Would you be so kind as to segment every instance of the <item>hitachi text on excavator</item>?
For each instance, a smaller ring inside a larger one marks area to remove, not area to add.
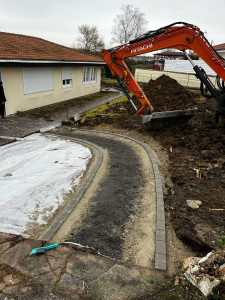
[[[209,98],[215,98],[217,102],[216,115],[216,121],[221,114],[225,114],[225,59],[220,56],[208,41],[201,30],[197,26],[182,22],[177,22],[153,31],[150,31],[127,43],[107,50],[103,49],[101,53],[103,58],[107,64],[112,74],[138,114],[142,117],[142,122],[150,128],[158,127],[159,122],[166,123],[176,119],[189,120],[194,114],[194,110],[189,109],[185,110],[179,110],[163,112],[155,112],[153,107],[134,77],[124,61],[124,59],[134,56],[166,48],[172,48],[178,50],[183,51],[189,61],[192,65],[196,76],[200,81],[200,90],[204,97]],[[200,67],[194,64],[186,50],[192,50],[216,72],[217,76],[217,88],[211,81],[204,70]],[[128,91],[127,87],[138,100],[140,103],[140,108],[137,108]]]

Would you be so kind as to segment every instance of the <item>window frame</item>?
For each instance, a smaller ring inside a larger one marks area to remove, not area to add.
[[[73,81],[72,76],[73,78],[73,71],[72,67],[62,67],[62,88],[69,88],[73,87]]]
[[[93,67],[87,66],[89,67],[84,66],[86,67],[83,67],[83,84],[90,84],[97,83],[97,67]]]

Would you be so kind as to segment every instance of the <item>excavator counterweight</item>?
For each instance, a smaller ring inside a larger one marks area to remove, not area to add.
[[[142,118],[142,122],[150,128],[155,129],[161,128],[169,125],[187,121],[194,116],[195,110],[191,109],[170,111],[166,112],[155,112],[149,100],[131,73],[124,60],[126,58],[166,48],[172,48],[178,50],[183,51],[187,58],[193,66],[196,76],[201,82],[201,91],[205,97],[209,95],[217,100],[217,108],[216,115],[225,114],[225,89],[224,85],[225,77],[225,62],[210,44],[198,27],[187,23],[177,22],[154,31],[150,31],[139,37],[125,44],[106,50],[102,48],[102,57],[107,64],[112,74],[116,79],[136,111]],[[185,50],[192,50],[214,70],[218,76],[218,90],[212,83],[204,71],[204,70],[195,65]],[[137,108],[126,90],[126,86],[139,101],[142,107]],[[222,78],[222,84],[220,81]]]

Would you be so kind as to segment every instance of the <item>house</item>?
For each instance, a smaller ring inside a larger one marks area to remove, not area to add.
[[[75,50],[40,38],[10,33],[0,32],[0,81],[3,81],[3,85],[7,101],[6,106],[7,115],[13,114],[19,111],[24,111],[51,104],[75,98],[100,91],[101,67],[106,64],[101,58],[80,52]]]
[[[220,44],[213,46],[214,48],[218,53],[219,54],[224,58],[225,58],[225,43],[221,44]]]

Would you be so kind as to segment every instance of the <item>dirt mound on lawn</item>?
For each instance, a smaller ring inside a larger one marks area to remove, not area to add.
[[[175,80],[165,75],[163,75],[155,80],[150,80],[148,84],[143,87],[143,89],[154,108],[154,112],[161,111],[181,110],[186,109],[195,108],[199,98],[199,95],[186,89]],[[113,119],[114,126],[117,126],[117,122],[119,127],[127,127],[127,122],[131,123],[135,127],[141,125],[141,118],[136,114],[134,109],[129,101],[126,102],[116,103],[106,108],[106,110],[95,118],[89,118],[85,124],[89,126],[93,126],[97,125],[101,123],[111,124]],[[132,99],[137,107],[138,109],[142,106],[134,95]],[[145,110],[144,114],[148,113]]]
[[[155,111],[162,111],[179,110],[191,108],[194,108],[196,104],[196,94],[186,89],[175,80],[166,75],[162,75],[155,80],[150,80],[146,86],[145,85],[143,89],[150,101],[153,106]]]

